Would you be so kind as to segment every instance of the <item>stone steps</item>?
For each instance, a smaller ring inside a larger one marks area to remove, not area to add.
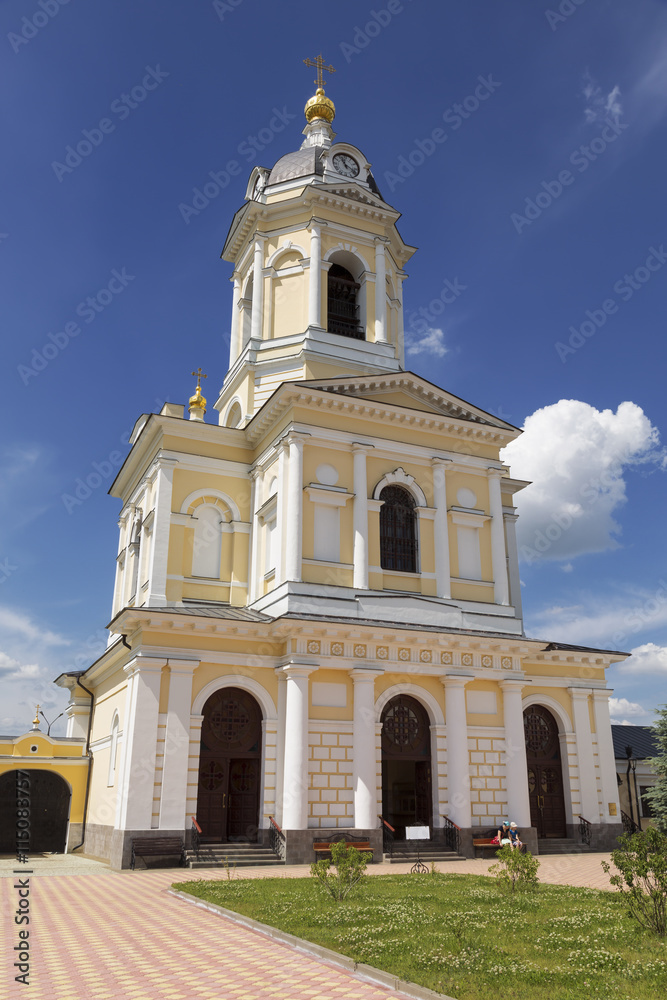
[[[551,855],[581,853],[594,853],[592,849],[587,845],[573,839],[565,838],[549,838],[547,839],[538,839],[538,851],[539,855]]]
[[[394,844],[391,856],[387,854],[383,855],[383,861],[391,863],[414,863],[419,859],[428,866],[432,863],[455,861],[461,859],[459,855],[454,852],[448,850],[444,844],[430,841],[420,842],[413,841],[409,842],[399,842]]]
[[[215,867],[224,868],[238,868],[256,866],[283,866],[285,862],[278,858],[270,848],[262,845],[250,844],[205,844],[200,847],[199,859],[191,849],[186,852],[186,863],[188,867],[193,868]]]

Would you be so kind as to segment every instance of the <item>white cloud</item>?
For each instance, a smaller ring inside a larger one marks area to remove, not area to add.
[[[569,573],[573,571],[574,567],[573,568],[573,564],[568,562],[568,563],[563,564],[560,568],[563,572]]]
[[[502,461],[509,463],[513,477],[530,480],[531,485],[516,495],[519,518],[517,529],[520,558],[528,562],[543,559],[568,560],[579,555],[617,548],[621,528],[613,515],[626,501],[625,471],[634,466],[647,464],[664,468],[665,454],[659,447],[659,434],[639,406],[632,402],[622,402],[615,413],[609,409],[601,411],[583,401],[563,399],[530,415],[524,423],[524,433],[501,452]]]
[[[430,353],[440,357],[444,357],[448,350],[444,342],[444,333],[442,329],[434,328],[430,328],[425,334],[417,339],[410,338],[406,350],[407,355],[411,356],[426,353]]]
[[[667,647],[656,645],[653,641],[632,649],[630,657],[617,668],[622,675],[654,675],[661,676],[667,679]]]
[[[609,707],[612,715],[626,715],[632,717],[644,717],[650,714],[643,706],[635,702],[631,702],[625,698],[612,698],[609,699]]]
[[[585,99],[584,115],[587,123],[595,123],[609,118],[618,123],[623,112],[620,89],[618,85],[614,86],[611,91],[606,94],[590,74],[586,73],[584,79],[583,95]]]
[[[644,649],[648,652],[641,657],[641,672],[636,659],[632,668],[635,672],[654,673],[663,672],[654,664],[662,662],[656,651],[662,649],[652,643],[632,649],[631,644],[632,638],[640,633],[667,626],[667,584],[661,584],[660,588],[650,591],[643,591],[617,596],[583,594],[581,603],[565,606],[557,605],[547,606],[531,614],[529,625],[532,634],[538,637],[553,636],[559,641],[576,644],[595,645],[606,648],[631,650],[634,656]]]
[[[18,634],[31,641],[38,641],[54,645],[70,645],[70,640],[51,631],[43,629],[32,621],[29,616],[6,607],[0,607],[0,628],[10,633]]]

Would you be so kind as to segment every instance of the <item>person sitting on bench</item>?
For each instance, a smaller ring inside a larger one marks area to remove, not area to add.
[[[516,822],[512,822],[510,825],[509,834],[510,842],[512,849],[520,849],[524,846],[520,838]]]

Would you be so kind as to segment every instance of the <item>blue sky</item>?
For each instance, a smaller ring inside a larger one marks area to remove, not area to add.
[[[338,138],[358,145],[369,158],[383,195],[403,213],[399,226],[405,241],[418,246],[404,291],[410,368],[527,430],[507,456],[514,474],[536,484],[519,497],[525,624],[531,636],[634,651],[632,658],[609,672],[615,719],[642,724],[667,697],[667,584],[665,506],[667,229],[664,209],[667,91],[667,6],[663,0],[584,0],[442,3],[415,0],[337,3],[333,9],[296,0],[289,7],[261,0],[115,1],[1,0],[0,13],[2,132],[0,243],[4,347],[0,465],[0,730],[17,733],[28,726],[37,699],[51,718],[64,708],[64,698],[50,682],[62,670],[85,666],[103,649],[111,603],[119,505],[106,495],[136,417],[192,393],[191,368],[208,371],[207,396],[214,399],[226,370],[231,299],[230,266],[218,259],[232,214],[242,203],[247,178],[255,163],[268,166],[301,144],[302,106],[313,91],[313,73],[302,61],[321,52],[337,68],[326,89],[336,104]],[[212,173],[218,175],[217,194],[196,214],[187,210]],[[70,502],[78,480],[95,473],[101,482],[80,504]]]

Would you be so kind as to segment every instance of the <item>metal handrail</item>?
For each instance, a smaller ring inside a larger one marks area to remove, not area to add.
[[[393,849],[395,837],[395,828],[382,817],[384,816],[377,814],[382,826],[383,838],[383,854],[389,854],[390,858],[393,856]]]
[[[272,850],[280,860],[286,861],[286,841],[285,834],[272,816],[269,816],[270,825],[269,830],[269,843]]]
[[[623,828],[625,833],[632,834],[639,832],[641,828],[639,826],[628,814],[621,810],[621,816]]]
[[[582,816],[578,816],[579,822],[579,835],[582,842],[583,843],[590,847],[592,840],[592,827],[590,822]]]
[[[461,854],[461,828],[448,817],[443,815],[444,825],[444,839],[445,843],[449,849],[457,854]]]
[[[202,831],[194,815],[190,817],[192,818],[191,837],[192,848],[198,861],[199,860],[201,844],[200,837]]]

